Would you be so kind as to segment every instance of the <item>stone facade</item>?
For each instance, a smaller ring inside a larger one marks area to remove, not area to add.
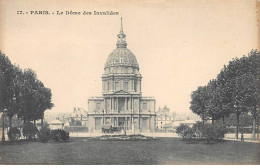
[[[165,106],[162,108],[159,107],[159,108],[156,114],[156,129],[159,130],[165,130],[165,131],[169,130],[173,130],[174,117],[174,113],[171,113],[169,108],[166,106]]]
[[[117,35],[118,39],[116,46],[118,47],[108,56],[108,58],[104,68],[104,72],[102,76],[102,97],[93,97],[89,98],[88,103],[88,124],[89,132],[101,132],[103,126],[122,127],[128,132],[138,133],[141,132],[155,132],[155,115],[156,102],[153,97],[142,97],[142,77],[139,71],[139,65],[134,54],[127,48],[127,44],[125,40],[126,36],[123,31],[122,20],[121,18],[121,26],[120,33]]]

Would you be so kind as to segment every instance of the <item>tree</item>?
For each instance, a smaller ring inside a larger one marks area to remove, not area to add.
[[[217,76],[217,83],[218,87],[219,101],[221,110],[222,118],[222,122],[225,123],[225,118],[229,116],[231,113],[233,109],[233,105],[231,100],[232,98],[232,90],[229,85],[229,79],[227,71],[227,68],[224,64],[224,67]]]
[[[258,127],[257,133],[259,138],[259,121],[260,101],[260,52],[257,52],[257,50],[252,50],[248,55],[248,62],[247,60],[248,69],[249,69],[247,73],[245,74],[243,79],[244,79],[245,86],[244,87],[245,92],[244,105],[250,108],[251,107],[252,107],[253,121],[253,128],[252,135],[253,139],[255,139],[256,127],[257,118],[258,120],[257,129]],[[257,112],[257,108],[259,109]]]
[[[216,79],[211,80],[206,87],[199,87],[196,91],[192,92],[191,99],[192,97],[190,109],[195,113],[201,116],[204,122],[205,115],[213,121],[222,118],[223,124],[226,116],[227,117],[233,112],[236,116],[236,138],[238,139],[240,116],[249,112],[251,112],[253,117],[253,126],[252,137],[255,137],[256,127],[258,128],[258,137],[259,135],[259,128],[260,94],[260,53],[256,50],[252,50],[248,55],[240,58],[236,58],[231,60],[228,65],[223,68],[218,75]]]
[[[200,85],[197,90],[192,92],[191,97],[190,108],[192,111],[194,113],[198,115],[202,118],[204,124],[204,121],[208,119],[208,115],[206,111],[207,101],[207,93],[206,86],[202,87]]]
[[[9,119],[9,126],[11,129],[12,125],[12,119],[15,114],[17,114],[20,108],[21,99],[20,95],[21,97],[20,91],[21,93],[21,87],[20,82],[21,84],[21,78],[22,72],[20,68],[16,66],[13,66],[12,77],[11,75],[12,81],[11,86],[9,86],[13,88],[10,90],[10,94],[14,95],[13,96],[12,98],[11,96],[8,104],[6,108],[7,110],[7,115]]]
[[[216,80],[212,79],[208,84],[206,88],[207,88],[207,92],[206,111],[211,118],[213,124],[215,119],[216,120],[222,117],[222,106],[220,97],[220,93],[218,85]]]
[[[0,112],[2,112],[2,119],[3,117],[2,126],[2,141],[4,141],[4,131],[5,121],[4,119],[7,115],[9,119],[9,127],[12,128],[12,118],[17,115],[19,119],[23,119],[24,123],[32,121],[35,123],[36,120],[41,119],[43,120],[45,110],[50,109],[54,106],[51,101],[52,94],[50,89],[45,87],[41,81],[37,79],[36,73],[31,69],[25,69],[23,72],[19,67],[12,64],[8,57],[0,52]]]
[[[176,128],[176,132],[178,135],[183,137],[183,140],[185,140],[187,135],[187,133],[191,132],[190,131],[190,127],[189,126],[185,124],[182,124]]]
[[[1,80],[0,87],[1,95],[0,112],[2,112],[2,119],[3,117],[2,126],[2,140],[4,143],[5,139],[5,134],[4,129],[5,129],[4,125],[4,121],[5,113],[10,112],[10,107],[12,104],[12,103],[14,96],[13,90],[14,90],[12,82],[13,82],[13,67],[10,60],[0,51],[0,76]]]

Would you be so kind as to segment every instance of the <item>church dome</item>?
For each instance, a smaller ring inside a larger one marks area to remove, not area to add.
[[[134,54],[128,49],[127,48],[127,44],[125,38],[126,36],[123,31],[122,17],[121,20],[121,28],[119,33],[117,36],[117,41],[116,45],[117,47],[108,57],[105,65],[105,69],[124,67],[131,67],[135,69],[139,69],[139,66],[136,58]]]
[[[106,67],[117,66],[129,66],[139,68],[139,66],[137,60],[135,56],[129,49],[125,48],[116,48],[108,57],[106,63]]]

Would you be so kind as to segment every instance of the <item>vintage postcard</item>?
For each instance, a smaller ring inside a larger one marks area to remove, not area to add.
[[[260,113],[260,40],[259,35],[260,1],[256,0],[173,0],[146,0],[108,1],[86,0],[0,0],[0,131],[0,164],[5,165],[208,165],[260,165],[259,121]]]

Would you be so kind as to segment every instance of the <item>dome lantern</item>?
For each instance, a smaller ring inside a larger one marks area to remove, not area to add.
[[[116,36],[118,37],[117,44],[116,43],[117,48],[126,48],[127,46],[127,44],[125,40],[126,35],[124,34],[123,29],[122,16],[121,18],[121,26],[119,34]]]

